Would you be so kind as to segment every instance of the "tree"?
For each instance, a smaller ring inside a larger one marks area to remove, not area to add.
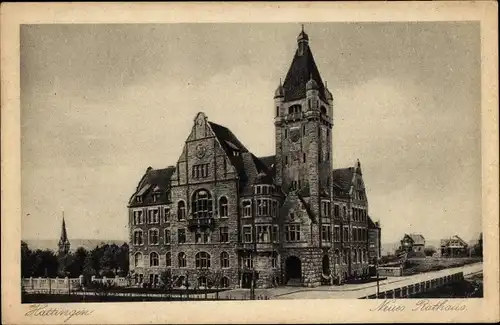
[[[83,273],[85,283],[90,283],[91,277],[97,275],[97,271],[95,270],[93,266],[94,262],[91,254],[88,254],[84,262],[83,270],[82,275]]]
[[[25,278],[29,277],[33,275],[33,252],[29,249],[27,245],[23,245],[23,242],[21,245],[21,276]]]
[[[85,265],[85,262],[89,254],[85,248],[81,247],[79,247],[75,252],[73,256],[73,260],[71,265],[70,270],[71,277],[78,277],[83,274]]]
[[[127,243],[124,243],[119,249],[117,252],[116,257],[118,268],[121,275],[125,275],[129,273],[129,247]]]
[[[70,253],[62,255],[61,255],[57,257],[58,261],[58,268],[57,270],[58,276],[63,277],[69,276],[70,274],[71,267],[74,259],[73,255]]]
[[[424,252],[426,256],[432,256],[437,252],[435,248],[431,246],[424,248]]]
[[[207,285],[209,289],[210,289],[214,287],[216,288],[216,297],[218,300],[219,296],[219,290],[221,282],[222,276],[222,275],[221,271],[217,270],[209,274],[209,275],[207,279]]]

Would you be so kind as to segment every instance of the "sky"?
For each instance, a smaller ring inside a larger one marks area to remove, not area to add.
[[[294,54],[300,24],[277,24],[25,25],[21,27],[21,79],[22,239],[53,239],[59,237],[63,210],[69,238],[106,239],[128,239],[127,202],[148,166],[160,168],[175,164],[197,112],[204,111],[210,120],[229,127],[247,148],[258,156],[274,155],[274,91],[286,74]],[[476,239],[481,229],[480,49],[479,24],[467,22],[392,23],[317,23],[305,24],[316,63],[334,98],[333,168],[353,166],[356,159],[360,159],[369,202],[369,214],[382,225],[382,243],[397,242],[407,233],[422,233],[426,239],[436,240],[457,234],[466,240]]]

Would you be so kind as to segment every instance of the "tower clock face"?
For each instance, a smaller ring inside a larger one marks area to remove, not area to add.
[[[196,156],[199,158],[203,158],[205,155],[207,150],[206,146],[202,144],[198,144],[196,148]]]

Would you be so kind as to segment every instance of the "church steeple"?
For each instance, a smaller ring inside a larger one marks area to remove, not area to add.
[[[61,254],[65,255],[69,252],[70,248],[70,243],[68,239],[67,233],[64,216],[64,212],[63,211],[63,216],[61,234],[60,239],[58,244],[59,250],[59,254]]]
[[[302,29],[300,33],[297,38],[298,46],[298,55],[300,56],[304,55],[308,46],[309,37],[308,36],[305,32],[304,30],[304,26],[302,23]]]

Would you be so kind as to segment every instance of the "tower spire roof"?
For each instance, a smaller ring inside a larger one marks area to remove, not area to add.
[[[311,50],[308,44],[309,36],[302,30],[298,37],[298,47],[295,54],[283,84],[285,101],[297,100],[306,97],[306,85],[310,79],[315,81],[317,85],[317,89],[319,90],[319,96],[321,99],[326,101],[325,94],[325,88]]]

